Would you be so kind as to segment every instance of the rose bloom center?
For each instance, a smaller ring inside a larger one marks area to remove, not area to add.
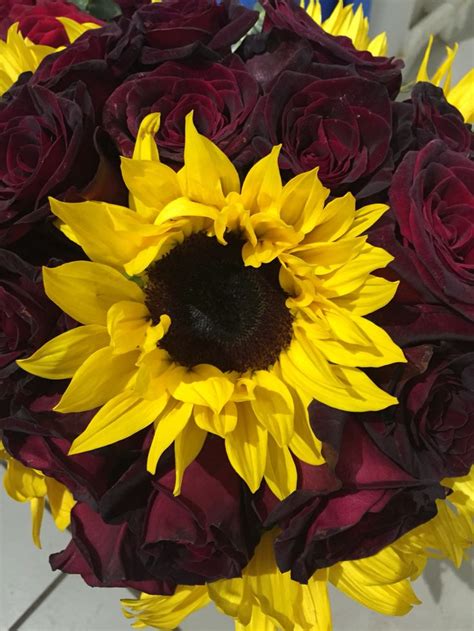
[[[154,324],[166,313],[171,319],[171,326],[158,345],[167,351],[175,362],[188,367],[200,364],[210,364],[224,371],[242,372],[269,368],[290,343],[292,335],[292,316],[285,304],[287,296],[280,286],[278,279],[280,264],[276,261],[256,269],[244,265],[241,253],[244,242],[238,235],[226,234],[227,246],[202,233],[196,233],[187,238],[147,270],[146,304]]]

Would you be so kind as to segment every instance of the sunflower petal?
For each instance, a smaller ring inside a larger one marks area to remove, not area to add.
[[[267,432],[258,422],[249,403],[239,403],[238,408],[238,420],[235,430],[225,435],[226,451],[230,462],[235,470],[246,482],[252,492],[256,492],[259,487],[265,471],[267,451]]]
[[[222,371],[210,365],[204,364],[196,366],[184,375],[182,380],[176,383],[170,391],[174,398],[186,403],[207,406],[217,414],[219,414],[224,406],[230,399],[234,390],[234,384]]]
[[[269,208],[276,205],[280,197],[282,189],[282,185],[280,171],[278,165],[278,159],[281,147],[281,145],[273,148],[269,154],[257,162],[250,170],[246,177],[242,187],[242,202],[247,210],[255,213]]]
[[[153,440],[149,450],[147,462],[147,469],[149,473],[154,474],[159,460],[164,451],[170,446],[177,437],[185,428],[191,416],[193,409],[193,405],[189,403],[177,403],[171,408],[167,407],[164,412],[156,422]]]
[[[128,384],[137,371],[136,364],[138,357],[138,352],[131,352],[119,355],[114,354],[112,347],[108,346],[93,353],[81,366],[75,373],[71,381],[54,410],[62,413],[71,412],[80,412],[93,409],[102,405],[120,393]]]
[[[173,495],[180,495],[183,475],[188,465],[193,462],[200,452],[204,444],[207,434],[206,430],[205,432],[193,422],[189,422],[176,438],[174,443],[175,463],[175,473],[176,477]]]
[[[280,447],[287,445],[291,439],[293,432],[294,405],[292,396],[282,380],[270,372],[266,371],[256,371],[252,377],[256,385],[255,392],[255,398],[251,403],[253,411],[260,422],[269,432],[274,438]]]
[[[271,490],[278,499],[283,500],[297,489],[297,472],[295,464],[288,447],[280,447],[270,435],[268,437],[268,445],[267,458],[264,476],[266,482]]]
[[[75,328],[56,337],[46,343],[29,358],[16,361],[21,368],[34,375],[49,379],[62,379],[71,378],[88,357],[101,348],[108,345],[110,340],[107,330],[104,326],[92,324]]]
[[[145,297],[138,285],[128,280],[114,269],[104,265],[87,261],[78,261],[64,264],[55,268],[43,268],[43,276],[45,291],[48,297],[66,313],[76,320],[84,324],[94,324],[107,325],[107,313],[111,306],[117,302],[124,300],[130,300],[144,303]]]
[[[69,451],[69,456],[95,449],[117,442],[134,434],[151,424],[162,411],[166,404],[168,397],[164,395],[158,399],[151,401],[144,400],[136,396],[133,391],[128,390],[120,393],[101,408],[91,421],[85,431],[75,439]]]

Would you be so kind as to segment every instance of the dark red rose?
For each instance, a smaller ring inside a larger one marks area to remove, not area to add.
[[[190,65],[178,62],[167,62],[152,71],[140,73],[133,76],[115,90],[106,103],[103,116],[105,128],[114,139],[121,154],[131,156],[140,124],[144,117],[151,112],[161,112],[160,130],[156,136],[161,158],[173,164],[183,164],[185,116],[194,110],[194,121],[199,131],[216,144],[237,164],[245,160],[242,153],[248,143],[248,137],[245,132],[247,122],[256,105],[259,93],[258,86],[238,57],[232,56],[224,63],[205,63]]]
[[[59,309],[45,296],[41,276],[41,270],[28,264],[15,254],[9,251],[0,249],[0,401],[0,416],[6,413],[7,405],[15,390],[18,373],[23,372],[17,367],[16,360],[28,356],[48,340],[55,328],[59,315]]]
[[[385,86],[393,99],[397,96],[401,83],[401,70],[404,64],[401,60],[383,57],[375,57],[367,51],[360,51],[355,49],[350,38],[328,34],[301,8],[296,0],[261,0],[265,11],[264,31],[274,28],[284,32],[291,40],[294,35],[310,44],[313,51],[313,61],[317,63],[333,65],[352,66],[360,76],[373,80]]]
[[[339,69],[326,66],[312,71],[319,76],[285,71],[278,79],[256,112],[259,141],[264,147],[264,133],[268,134],[266,151],[272,145],[282,143],[281,167],[296,174],[319,166],[318,176],[326,187],[342,193],[349,189],[363,195],[376,193],[386,183],[382,177],[380,185],[377,176],[373,177],[390,157],[389,151],[391,134],[391,105],[386,89],[375,82],[356,76],[339,76]]]
[[[196,54],[203,49],[221,54],[230,53],[231,45],[239,41],[249,30],[257,20],[259,14],[243,6],[236,0],[224,0],[220,3],[216,0],[164,0],[163,2],[146,5],[139,9],[134,15],[133,19],[140,31],[145,35],[145,46],[140,60],[145,64],[153,64],[173,59],[182,59]]]
[[[102,109],[105,101],[112,92],[130,72],[137,72],[134,68],[142,48],[143,38],[129,20],[120,18],[102,28],[88,31],[72,44],[63,50],[46,57],[31,78],[30,83],[37,85],[42,85],[55,92],[66,89],[72,84],[80,80],[86,85],[91,97],[96,117],[97,123],[101,122]]]
[[[457,312],[469,320],[474,321],[474,164],[462,154],[450,150],[440,141],[432,141],[421,150],[407,153],[394,175],[390,191],[390,199],[394,221],[388,221],[383,228],[374,233],[374,242],[384,247],[396,257],[392,266],[398,276],[425,296],[425,303],[437,303]]]
[[[384,386],[390,382],[395,384],[394,394],[399,398],[399,404],[386,412],[368,414],[360,416],[374,440],[386,451],[389,456],[418,478],[432,478],[439,479],[466,475],[474,463],[474,331],[471,344],[445,343],[413,347],[404,350],[409,362],[403,369],[386,368],[383,372]]]
[[[469,155],[474,136],[471,131],[469,125],[465,124],[461,113],[446,101],[443,90],[429,83],[422,82],[415,84],[411,94],[411,98],[401,103],[394,103],[394,119],[392,145],[395,162],[398,164],[408,150],[417,150],[422,148],[431,141],[437,139],[444,141],[449,149]]]
[[[9,99],[0,103],[0,243],[11,243],[27,232],[31,225],[40,220],[48,213],[47,196],[60,196],[66,193],[70,187],[80,188],[91,180],[97,168],[98,160],[93,144],[94,116],[90,97],[83,83],[78,83],[59,93],[54,93],[43,87],[22,86],[12,91]]]
[[[145,5],[149,4],[149,0],[115,0],[115,4],[119,6],[122,13],[125,17],[132,17],[132,16],[136,10]]]
[[[75,5],[64,0],[37,0],[30,3],[7,0],[7,5],[10,5],[7,18],[10,24],[18,21],[20,32],[26,37],[37,44],[46,45],[54,47],[67,46],[70,42],[65,29],[57,17],[66,17],[80,23],[89,22],[99,24],[104,24],[89,14],[79,10]],[[6,27],[8,21],[4,21],[1,26]],[[3,38],[5,33],[0,33]]]
[[[316,405],[313,410],[315,432],[325,424],[336,439],[335,444],[327,444],[329,466],[312,467],[298,462],[300,470],[298,490],[282,502],[273,506],[266,504],[271,508],[265,526],[278,525],[282,530],[275,543],[276,560],[281,571],[290,571],[293,579],[305,584],[315,571],[343,560],[362,558],[373,555],[411,529],[432,518],[436,513],[435,499],[445,497],[445,491],[436,481],[416,480],[382,453],[372,441],[357,418],[346,416],[343,428],[340,422],[341,413]],[[332,466],[334,483],[330,484]]]

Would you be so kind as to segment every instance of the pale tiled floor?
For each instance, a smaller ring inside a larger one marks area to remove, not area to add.
[[[43,550],[38,551],[31,542],[29,510],[28,506],[12,502],[0,488],[0,631],[116,631],[130,628],[130,624],[120,613],[119,599],[131,597],[127,590],[90,589],[77,576],[65,576],[52,573],[47,560],[50,553],[62,549],[68,539],[67,534],[57,531],[49,515],[45,515],[42,533]],[[429,562],[427,572],[415,583],[415,590],[423,605],[415,608],[406,618],[385,618],[358,605],[333,588],[330,594],[333,610],[334,631],[448,631],[474,631],[474,608],[472,594],[474,583],[473,564],[465,564],[461,570],[455,570],[448,563]],[[182,626],[182,631],[233,631],[234,626],[231,620],[218,613],[214,607],[208,607],[189,617]],[[474,64],[474,39],[463,41],[454,69],[454,82]],[[438,47],[437,58],[442,57],[442,49]],[[380,31],[379,25],[374,25],[374,32]],[[0,477],[4,473],[0,466]]]

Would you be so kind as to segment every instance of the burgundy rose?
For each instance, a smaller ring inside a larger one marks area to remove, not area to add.
[[[95,174],[98,158],[93,146],[94,117],[90,97],[83,84],[77,83],[66,90],[56,94],[45,88],[25,86],[14,89],[9,99],[0,104],[0,244],[13,242],[27,232],[30,226],[44,217],[48,213],[47,196],[63,196],[71,186],[78,188],[87,184]]]
[[[439,479],[466,475],[474,463],[474,332],[470,344],[442,343],[434,346],[426,345],[406,349],[405,353],[409,361],[402,371],[386,368],[384,372],[384,382],[395,383],[395,394],[399,400],[399,404],[385,413],[373,413],[361,416],[374,440],[396,461],[418,478],[434,478]]]
[[[257,103],[259,90],[255,80],[251,77],[238,57],[232,56],[224,63],[205,63],[189,65],[177,62],[168,62],[161,65],[155,70],[134,75],[118,88],[107,101],[103,116],[105,128],[114,139],[120,152],[126,156],[131,156],[140,124],[144,117],[151,112],[161,112],[160,129],[156,137],[161,157],[174,164],[183,164],[185,116],[194,110],[194,121],[199,131],[216,144],[237,163],[245,161],[242,152],[248,143],[248,137],[245,133],[246,124]]]
[[[390,191],[390,199],[394,221],[388,221],[384,228],[375,232],[373,241],[384,247],[395,256],[393,268],[398,275],[425,297],[424,303],[438,303],[459,313],[470,321],[474,320],[474,223],[472,219],[474,210],[474,164],[462,154],[450,150],[440,141],[432,141],[419,151],[407,153],[394,175]]]
[[[11,23],[18,22],[20,32],[26,37],[37,44],[45,45],[54,47],[65,46],[70,42],[64,27],[57,18],[66,17],[80,23],[88,22],[99,24],[104,24],[89,14],[79,10],[75,5],[64,0],[37,0],[33,2],[13,2],[6,0],[9,9],[5,20],[1,23],[2,30],[0,36],[4,37],[6,30]]]
[[[409,475],[381,452],[371,440],[356,417],[347,417],[343,426],[339,420],[342,414],[319,405],[313,408],[315,431],[326,425],[334,444],[326,443],[329,461],[334,468],[332,475],[329,466],[311,467],[299,462],[300,474],[298,490],[282,502],[273,506],[266,520],[266,526],[278,526],[282,530],[275,543],[276,560],[281,571],[290,571],[293,579],[305,584],[315,571],[343,560],[356,559],[373,555],[411,529],[433,517],[436,513],[435,499],[445,497],[445,490],[435,481],[419,481]],[[330,485],[331,474],[335,482]]]
[[[319,166],[318,176],[326,187],[344,193],[348,188],[355,190],[364,195],[375,193],[386,184],[385,179],[375,175],[390,157],[389,152],[391,133],[391,103],[384,87],[372,81],[355,76],[343,76],[348,73],[326,66],[312,70],[315,75],[285,72],[280,76],[256,113],[259,141],[264,146],[264,133],[268,134],[266,151],[272,145],[282,143],[281,166],[296,174]]]
[[[9,251],[0,249],[0,400],[6,404],[0,404],[0,416],[6,413],[7,400],[11,399],[16,386],[16,378],[20,372],[15,360],[28,356],[50,338],[58,320],[59,310],[45,295],[39,269],[28,264],[15,254]]]
[[[383,57],[375,57],[367,51],[360,51],[354,48],[351,40],[347,37],[335,36],[327,33],[301,8],[296,0],[262,0],[262,5],[265,10],[264,30],[275,28],[285,33],[286,38],[293,39],[294,35],[306,42],[311,46],[313,53],[313,61],[317,63],[333,65],[349,66],[354,67],[359,75],[382,84],[387,88],[391,98],[395,98],[400,88],[401,82],[401,70],[404,64],[401,60]]]
[[[397,164],[408,150],[421,149],[432,140],[438,139],[443,141],[451,150],[460,152],[469,155],[474,137],[469,125],[465,124],[461,113],[446,101],[443,90],[429,83],[420,82],[415,85],[411,94],[411,98],[401,103],[394,103],[394,117],[392,145],[395,160]]]
[[[244,36],[258,19],[258,13],[243,6],[236,0],[224,0],[220,3],[216,0],[164,0],[163,2],[146,5],[139,9],[134,15],[133,19],[140,31],[145,35],[145,46],[141,59],[144,64],[152,64],[173,59],[182,59],[196,54],[200,49],[207,58],[214,53],[225,54],[230,53],[231,46]]]

